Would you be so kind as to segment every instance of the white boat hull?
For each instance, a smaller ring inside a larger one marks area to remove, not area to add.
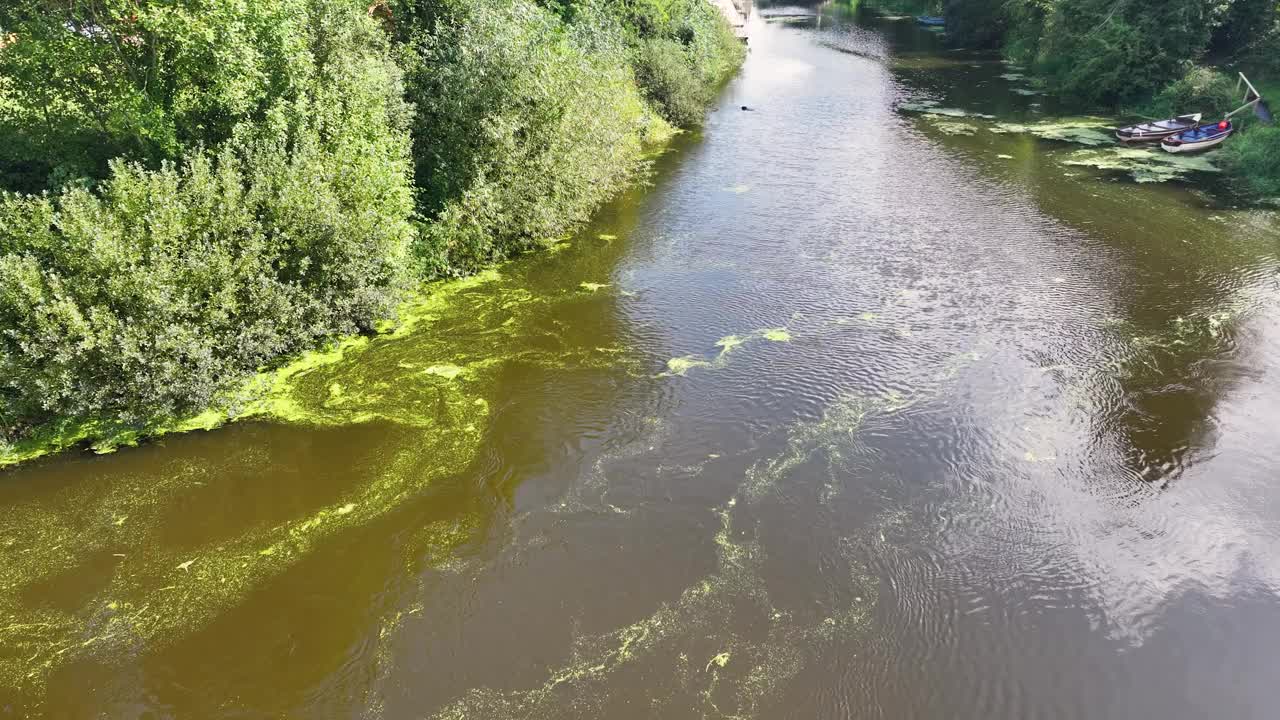
[[[1178,145],[1171,145],[1166,143],[1162,143],[1162,148],[1166,151],[1172,153],[1184,153],[1197,152],[1209,149],[1218,145],[1225,141],[1232,133],[1225,133],[1218,137],[1203,141],[1191,143],[1185,142]]]
[[[1134,144],[1154,142],[1159,142],[1166,138],[1189,129],[1199,123],[1202,117],[1202,113],[1195,113],[1157,122],[1123,128],[1116,131],[1115,135],[1120,142]],[[1174,122],[1185,123],[1179,127],[1170,128],[1161,124]],[[1122,134],[1127,130],[1131,130],[1132,134]]]

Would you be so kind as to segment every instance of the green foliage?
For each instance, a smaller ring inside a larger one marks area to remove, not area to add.
[[[708,0],[545,0],[544,4],[564,18],[576,29],[610,27],[621,32],[617,35],[628,47],[636,81],[645,96],[666,119],[678,126],[686,127],[700,125],[717,89],[742,61],[745,51],[717,9]],[[589,46],[601,34],[593,32],[588,39]]]
[[[1280,5],[1274,0],[980,0],[947,0],[948,33],[953,42],[970,46],[1000,46],[1009,58],[1032,69],[1041,77],[1047,90],[1065,100],[1087,107],[1139,106],[1144,115],[1164,117],[1198,110],[1210,118],[1230,111],[1242,102],[1233,79],[1195,63],[1210,62],[1244,67],[1254,80],[1264,82],[1263,94],[1274,102],[1277,97],[1264,85],[1280,74]],[[1276,164],[1276,129],[1255,127],[1248,116],[1237,118],[1242,131],[1225,146],[1230,166],[1256,194],[1280,194],[1280,168]]]
[[[366,328],[388,312],[408,232],[395,218],[408,212],[408,197],[371,157],[353,157],[324,148],[310,136],[289,152],[283,138],[261,140],[239,152],[228,148],[215,159],[197,155],[184,167],[148,171],[136,165],[116,162],[99,195],[76,188],[57,198],[8,196],[0,207],[0,375],[10,412],[25,417],[109,415],[126,423],[166,417],[204,407],[252,370],[280,354],[308,346],[321,336]]]
[[[1226,58],[1238,57],[1255,49],[1255,45],[1276,38],[1277,0],[1235,0],[1227,3],[1220,0],[1214,4],[1214,30],[1210,43],[1210,54]]]
[[[1184,71],[1188,62],[1202,55],[1209,39],[1209,14],[1203,0],[1080,0],[1076,2],[1057,2],[1047,20],[1036,65],[1052,90],[1062,97],[1090,106],[1109,106],[1140,101]]]
[[[998,47],[1003,40],[1006,31],[1007,19],[1003,9],[1004,0],[948,0],[945,4],[943,12],[946,22],[948,42],[959,46],[985,49]]]
[[[416,107],[413,150],[420,211],[429,221],[423,228],[415,252],[421,275],[432,277],[465,273],[573,229],[601,203],[625,186],[641,168],[642,138],[665,125],[647,109],[636,89],[636,78],[648,75],[630,70],[625,28],[596,6],[582,5],[573,9],[574,24],[566,26],[554,13],[522,0],[482,0],[446,17],[441,14],[434,30],[420,32],[413,40],[408,67],[409,98]],[[680,45],[679,60],[689,65],[679,123],[693,124],[701,120],[713,86],[735,59],[696,41],[696,32],[688,45]],[[695,51],[705,52],[704,70],[694,71]]]
[[[1191,112],[1203,112],[1206,120],[1222,116],[1241,105],[1242,93],[1236,91],[1234,82],[1223,73],[1195,65],[1181,77],[1161,90],[1143,109],[1143,114],[1152,117],[1168,117]]]
[[[0,203],[0,429],[19,427],[54,417],[109,417],[126,423],[143,423],[201,409],[259,365],[329,335],[366,329],[391,310],[411,235],[405,115],[398,76],[384,39],[359,8],[336,0],[310,0],[282,32],[297,49],[290,74],[293,92],[272,98],[259,123],[237,125],[216,155],[193,151],[181,166],[165,163],[153,171],[136,162],[111,161],[97,189],[69,188],[56,196],[5,196]]]
[[[462,274],[571,230],[644,169],[643,143],[672,131],[659,112],[685,125],[698,124],[717,87],[742,59],[742,49],[717,11],[704,0],[567,0],[541,6],[526,0],[239,0],[13,0],[0,6],[0,192],[0,204],[0,442],[53,420],[102,419],[142,427],[219,403],[256,368],[334,335],[368,330],[390,313],[407,282]]]
[[[259,119],[281,97],[296,96],[311,79],[308,52],[323,51],[323,45],[304,43],[302,20],[315,14],[311,0],[272,0],[268,2],[197,0],[180,4],[129,0],[84,0],[54,4],[43,0],[15,0],[0,9],[0,24],[14,40],[0,52],[0,75],[9,79],[12,104],[0,116],[0,144],[12,147],[0,162],[26,165],[30,177],[23,183],[9,182],[11,189],[33,190],[32,182],[42,169],[46,176],[103,178],[109,159],[123,155],[150,162],[179,157],[185,148],[222,143],[240,122]]]
[[[1230,139],[1223,149],[1227,166],[1239,177],[1248,191],[1256,196],[1271,197],[1280,197],[1280,126],[1267,126],[1257,125]]]
[[[701,124],[711,88],[702,82],[697,70],[684,45],[676,40],[665,38],[652,38],[642,42],[635,54],[635,66],[636,80],[646,96],[666,119],[678,126],[688,126]]]
[[[1141,103],[1211,54],[1214,61],[1276,55],[1267,52],[1277,36],[1277,2],[1271,0],[1002,0],[949,0],[946,9],[950,40],[964,46],[1001,47],[1009,58],[1038,72],[1048,90],[1066,100],[1091,107],[1103,107]]]

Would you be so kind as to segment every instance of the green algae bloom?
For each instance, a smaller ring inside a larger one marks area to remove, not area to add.
[[[968,123],[936,120],[931,124],[944,134],[956,136],[971,136],[977,133],[977,127]]]
[[[720,338],[713,346],[720,350],[713,354],[691,354],[669,359],[666,364],[667,370],[657,377],[684,376],[690,371],[699,368],[718,369],[725,367],[729,360],[729,356],[735,349],[759,340],[774,342],[788,342],[793,338],[785,327],[759,329],[745,335],[731,335]]]
[[[1202,155],[1189,155],[1168,153],[1156,148],[1115,147],[1106,150],[1078,151],[1062,162],[1067,165],[1091,167],[1102,170],[1127,173],[1138,183],[1166,182],[1183,178],[1192,173],[1218,173],[1222,170],[1214,164],[1210,156]]]
[[[710,671],[711,667],[725,668],[728,664],[731,657],[731,654],[727,652],[722,652],[712,657],[706,665],[706,671]]]
[[[0,599],[0,682],[8,687],[38,690],[59,667],[87,658],[109,661],[144,647],[160,651],[207,627],[264,585],[283,576],[344,532],[379,521],[420,496],[426,489],[466,469],[476,458],[488,427],[492,402],[500,397],[501,369],[512,362],[552,369],[618,367],[630,359],[620,348],[562,347],[556,342],[531,348],[530,338],[545,339],[548,332],[539,322],[553,302],[572,302],[572,294],[537,295],[493,271],[468,279],[431,285],[400,307],[400,324],[384,326],[381,335],[348,338],[254,377],[226,407],[171,425],[107,437],[97,425],[78,426],[59,433],[60,441],[6,451],[6,460],[34,457],[89,438],[118,445],[146,436],[216,427],[229,420],[255,418],[281,423],[331,427],[383,422],[391,433],[413,429],[415,442],[394,444],[375,467],[364,468],[340,493],[307,509],[261,523],[231,523],[231,533],[185,544],[163,541],[174,514],[204,487],[220,484],[222,468],[212,463],[180,463],[137,474],[116,476],[108,486],[87,482],[52,488],[57,498],[35,504],[0,507],[0,559],[6,564]],[[79,575],[95,579],[56,607],[29,602],[30,589]],[[105,571],[96,568],[103,558],[114,558]]]
[[[955,118],[971,117],[993,119],[997,116],[955,108],[939,107],[937,101],[929,100],[899,102],[898,109],[904,111]]]
[[[433,365],[425,369],[423,372],[429,375],[434,375],[451,380],[456,378],[465,373],[465,369],[456,365],[448,364],[443,364],[439,365]]]
[[[697,356],[683,356],[681,357],[673,358],[667,361],[668,374],[678,376],[684,376],[690,369],[701,367],[714,367],[714,363]]]
[[[1030,134],[1043,139],[1092,146],[1112,144],[1114,140],[1108,129],[1108,122],[1099,118],[1085,117],[1087,118],[1069,118],[1061,120],[1027,124],[1013,123],[996,123],[990,128],[991,132],[1001,134]]]

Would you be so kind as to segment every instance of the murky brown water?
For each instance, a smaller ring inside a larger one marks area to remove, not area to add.
[[[247,422],[102,456],[65,454],[0,473],[0,717],[115,718],[993,718],[1274,717],[1280,641],[1280,418],[1274,401],[1280,376],[1280,220],[1274,212],[1230,209],[1197,190],[1213,180],[1136,184],[1126,172],[1066,164],[1096,150],[1000,125],[1041,123],[1037,97],[999,62],[939,50],[936,36],[899,21],[853,23],[828,10],[820,21],[752,21],[751,57],[701,137],[682,138],[663,160],[653,187],[620,200],[569,246],[444,289],[412,311],[413,330],[352,347],[293,376],[279,412],[294,422]]]

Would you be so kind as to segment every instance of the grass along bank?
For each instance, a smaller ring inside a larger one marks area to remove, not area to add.
[[[348,0],[265,0],[253,3],[94,2],[50,10],[42,0],[19,0],[0,9],[0,363],[0,455],[13,461],[78,442],[142,436],[245,413],[253,378],[314,347],[395,325],[397,309],[426,282],[468,275],[573,230],[606,200],[644,175],[647,146],[699,122],[719,87],[741,62],[743,49],[717,10],[705,0],[530,2],[523,0],[399,0],[372,5]]]

